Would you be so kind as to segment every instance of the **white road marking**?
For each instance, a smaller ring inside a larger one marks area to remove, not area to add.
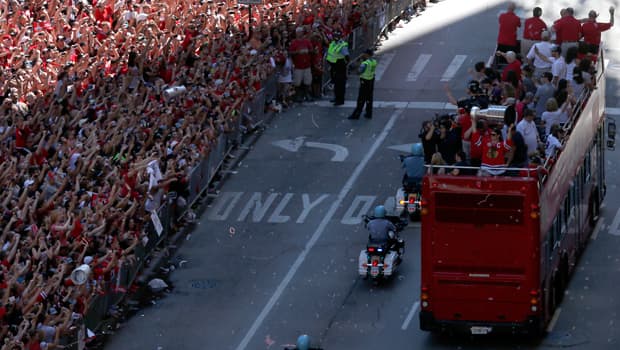
[[[339,193],[337,198],[333,203],[306,245],[274,292],[235,350],[244,350],[248,345],[265,319],[281,296],[284,291],[309,253],[323,233],[327,225],[332,219],[341,204],[361,174],[390,132],[399,116],[403,113],[402,109],[394,111],[382,131],[377,137],[369,150],[357,166]]]
[[[430,54],[421,54],[418,58],[415,63],[412,67],[406,79],[407,82],[411,82],[416,81],[419,76],[420,75],[427,64],[429,62],[432,55]]]
[[[334,154],[330,160],[336,162],[342,162],[347,158],[349,153],[347,148],[343,146],[335,144],[324,143],[318,142],[307,142],[304,144],[308,147],[311,147],[329,150],[333,152]]]
[[[380,56],[375,72],[375,81],[379,81],[382,77],[388,67],[395,56],[395,53],[385,53]]]
[[[496,52],[492,53],[487,61],[486,67],[491,67],[493,64],[495,57],[495,53]]]
[[[604,223],[603,225],[604,218],[602,217],[600,217],[597,223],[591,236],[591,240],[596,240],[600,230],[604,228]]]
[[[562,309],[558,307],[555,311],[553,316],[547,327],[546,331],[548,332],[552,332],[558,320]]]
[[[419,301],[415,301],[408,314],[401,327],[402,330],[406,330],[414,315],[419,305]]]
[[[611,224],[608,226],[608,230],[609,234],[617,236],[620,236],[620,209],[618,209]]]
[[[441,78],[441,82],[448,82],[454,77],[461,66],[465,61],[467,57],[467,55],[456,55],[451,62],[448,67],[445,71]]]

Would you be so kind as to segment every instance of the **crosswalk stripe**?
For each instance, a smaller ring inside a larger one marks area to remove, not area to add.
[[[467,57],[467,55],[456,55],[442,76],[441,81],[444,82],[450,81],[456,74],[460,67],[465,61]]]
[[[379,81],[382,77],[385,72],[385,71],[395,56],[395,53],[385,53],[380,56],[375,72],[375,81]]]
[[[406,81],[409,82],[416,81],[419,76],[422,72],[427,63],[429,62],[432,55],[430,54],[421,54],[418,58],[408,74]]]

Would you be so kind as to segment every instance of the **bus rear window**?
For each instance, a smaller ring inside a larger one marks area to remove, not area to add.
[[[435,219],[439,222],[468,224],[477,225],[490,224],[513,225],[522,225],[524,216],[523,207],[524,196],[509,195],[481,194],[447,193],[438,192],[434,194]]]

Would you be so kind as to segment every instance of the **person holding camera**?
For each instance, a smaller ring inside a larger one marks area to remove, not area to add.
[[[437,145],[439,137],[439,132],[438,123],[437,119],[432,121],[424,121],[419,134],[423,148],[424,154],[424,160],[425,164],[430,164],[433,155],[437,150]]]

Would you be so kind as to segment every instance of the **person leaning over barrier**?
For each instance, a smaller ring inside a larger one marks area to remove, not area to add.
[[[361,113],[365,105],[366,109],[365,118],[370,119],[372,118],[372,111],[375,74],[377,63],[376,59],[373,58],[373,49],[368,49],[361,55],[362,62],[359,68],[360,78],[360,85],[358,93],[357,104],[355,109],[348,119],[359,119]]]

